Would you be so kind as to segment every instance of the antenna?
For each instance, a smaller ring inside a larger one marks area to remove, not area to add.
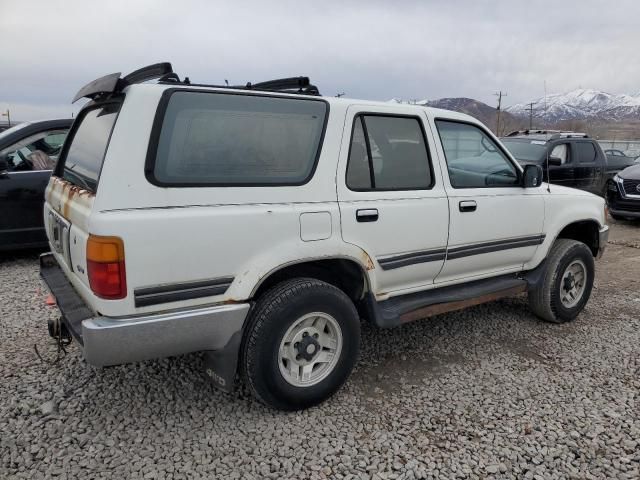
[[[547,148],[546,159],[546,163],[547,183],[547,190],[549,194],[550,192],[550,178],[549,159],[549,152]]]
[[[345,95],[345,92],[339,92],[341,93],[337,93],[335,96],[335,97],[340,98]]]

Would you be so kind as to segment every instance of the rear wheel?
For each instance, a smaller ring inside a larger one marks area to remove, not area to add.
[[[354,305],[344,292],[325,282],[309,278],[298,278],[280,283],[260,297],[248,323],[241,356],[243,373],[247,384],[257,398],[268,405],[281,410],[295,410],[310,407],[327,399],[339,389],[349,376],[357,359],[360,340],[360,322]]]
[[[559,239],[554,244],[549,252],[545,274],[538,284],[529,290],[529,305],[536,315],[547,321],[555,323],[564,323],[575,319],[585,306],[590,296],[594,278],[594,259],[591,251],[584,243],[569,239]]]

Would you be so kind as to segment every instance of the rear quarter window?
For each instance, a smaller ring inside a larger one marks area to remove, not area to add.
[[[146,170],[147,176],[152,183],[164,186],[225,186],[302,185],[311,178],[319,155],[328,109],[327,103],[321,100],[187,91],[168,91],[169,99],[163,112],[161,107],[158,114],[163,120],[158,134],[152,136]]]

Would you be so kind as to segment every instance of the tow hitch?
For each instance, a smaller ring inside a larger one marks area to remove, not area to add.
[[[62,322],[61,317],[54,320],[50,319],[47,322],[48,332],[51,337],[62,342],[70,343],[72,339],[70,333],[64,323]]]

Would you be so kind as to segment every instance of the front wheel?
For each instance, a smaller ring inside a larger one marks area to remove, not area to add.
[[[252,393],[265,404],[281,410],[295,410],[310,407],[327,399],[339,389],[349,376],[357,359],[360,341],[360,324],[357,312],[352,302],[343,291],[325,282],[309,278],[299,278],[280,283],[260,297],[250,318],[247,327],[241,357],[244,378]]]
[[[545,274],[539,283],[529,290],[529,304],[534,313],[544,320],[555,323],[564,323],[575,319],[583,309],[589,299],[593,285],[595,269],[593,256],[591,251],[584,243],[569,239],[559,239],[552,246],[548,256]]]

